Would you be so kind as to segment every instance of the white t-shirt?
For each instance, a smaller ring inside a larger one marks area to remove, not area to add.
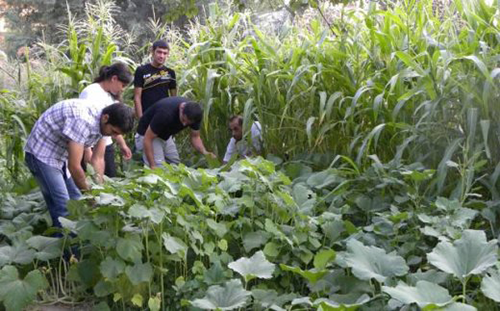
[[[247,143],[245,139],[238,141],[233,137],[232,137],[227,147],[225,155],[223,159],[224,162],[229,162],[234,153],[238,153],[241,157],[246,157],[252,154],[252,149],[248,147]],[[252,124],[251,131],[251,136],[253,148],[256,151],[260,153],[262,140],[261,135],[261,124],[257,121]]]
[[[110,105],[115,103],[115,100],[111,94],[103,89],[99,83],[92,83],[83,89],[79,97],[81,99],[86,99],[88,103],[95,107],[99,108],[101,110]],[[106,146],[112,145],[112,140],[110,136],[104,136],[103,138],[106,142]]]

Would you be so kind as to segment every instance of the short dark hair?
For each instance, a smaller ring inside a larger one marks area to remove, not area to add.
[[[200,122],[202,120],[203,114],[203,110],[200,104],[195,102],[189,101],[191,102],[185,102],[183,113],[191,122],[196,123]]]
[[[230,117],[229,121],[230,123],[234,121],[236,119],[237,119],[240,126],[244,125],[243,124],[243,120],[242,116],[238,115],[234,115]]]
[[[168,49],[168,50],[170,49],[168,43],[166,41],[162,40],[158,40],[153,43],[152,50],[154,51],[158,48]]]
[[[99,71],[99,76],[94,79],[94,83],[98,83],[103,81],[110,80],[113,76],[117,76],[118,80],[124,83],[129,84],[131,83],[133,78],[132,74],[129,69],[125,64],[120,62],[116,62],[109,66],[102,66]]]
[[[116,103],[105,107],[102,111],[102,115],[108,114],[108,119],[107,123],[113,126],[117,127],[124,133],[128,133],[133,129],[134,125],[134,110],[130,107],[124,104],[120,103]]]

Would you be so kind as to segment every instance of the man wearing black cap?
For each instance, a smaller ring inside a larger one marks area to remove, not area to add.
[[[165,66],[165,62],[169,55],[170,48],[164,40],[159,40],[154,42],[152,48],[152,60],[150,63],[140,66],[136,70],[134,80],[134,100],[136,116],[137,118],[141,118],[144,112],[155,103],[161,99],[171,96],[177,96],[176,85],[176,78],[175,71]]]

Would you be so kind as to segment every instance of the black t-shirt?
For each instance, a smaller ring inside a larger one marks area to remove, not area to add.
[[[169,96],[169,89],[176,89],[176,78],[175,71],[164,66],[157,68],[148,63],[144,65],[140,66],[136,69],[134,80],[134,86],[142,88],[141,100],[143,113],[150,107],[159,100]]]
[[[186,126],[182,125],[179,116],[179,107],[181,103],[189,101],[189,99],[182,97],[168,97],[157,102],[146,111],[141,118],[138,125],[137,132],[140,135],[144,136],[147,129],[150,125],[152,131],[160,138],[166,140],[171,136],[176,134],[185,128]],[[188,126],[194,130],[200,130],[200,122],[190,125]]]

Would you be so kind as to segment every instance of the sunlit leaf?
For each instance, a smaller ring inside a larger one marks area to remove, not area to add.
[[[154,207],[149,209],[142,205],[138,204],[134,204],[129,208],[128,213],[130,216],[135,218],[142,219],[147,218],[145,219],[150,219],[153,223],[157,224],[161,223],[165,215],[165,212],[159,209]]]
[[[461,238],[452,244],[446,241],[440,242],[427,257],[430,263],[445,272],[452,274],[461,280],[463,280],[470,275],[479,274],[495,264],[497,261],[497,250],[498,252],[497,240],[492,240],[487,242],[484,231],[474,230],[465,230]]]
[[[257,251],[252,257],[248,258],[244,257],[239,259],[236,261],[229,263],[228,267],[237,272],[241,275],[248,281],[254,278],[271,279],[275,268],[275,265],[269,262],[265,257],[263,251]]]
[[[347,265],[352,268],[353,274],[361,280],[369,280],[373,278],[380,282],[384,282],[389,277],[405,275],[408,272],[409,268],[406,264],[405,260],[401,257],[392,253],[388,254],[382,249],[372,246],[366,246],[356,240],[350,240],[347,244],[347,249],[348,251],[345,258]]]
[[[319,270],[324,269],[327,265],[329,263],[334,261],[336,256],[336,252],[330,249],[329,249],[327,250],[322,250],[315,255],[314,258],[314,267]]]
[[[305,278],[310,282],[314,284],[315,283],[317,282],[322,278],[328,273],[328,270],[318,270],[314,269],[308,270],[303,270],[298,267],[288,266],[289,265],[280,264],[280,268],[284,271],[289,271],[300,275]]]
[[[210,286],[205,295],[202,299],[196,299],[190,303],[194,306],[206,310],[232,310],[243,307],[246,305],[248,297],[252,293],[245,290],[242,285],[240,280],[234,279],[227,282],[222,286],[216,285]]]
[[[487,297],[495,301],[500,303],[500,273],[497,271],[495,271],[486,276],[482,279],[481,286],[481,290],[484,294]]]
[[[319,306],[318,310],[333,311],[353,311],[358,309],[362,305],[370,301],[370,297],[366,294],[362,294],[364,295],[359,296],[356,300],[349,303],[343,303],[334,301],[329,299],[321,298],[314,301],[314,306]]]
[[[163,243],[166,249],[172,254],[179,253],[183,256],[185,256],[187,252],[187,245],[180,239],[176,237],[174,237],[164,232],[162,235]]]
[[[387,293],[393,298],[405,304],[410,304],[415,303],[422,308],[428,305],[435,305],[439,307],[444,306],[452,301],[452,298],[449,294],[448,290],[436,284],[425,281],[418,281],[415,288],[413,287],[401,282],[395,287],[382,286],[382,290]]]
[[[142,295],[141,295],[137,293],[137,294],[134,295],[131,300],[132,304],[138,307],[142,307],[143,303],[143,299]]]

